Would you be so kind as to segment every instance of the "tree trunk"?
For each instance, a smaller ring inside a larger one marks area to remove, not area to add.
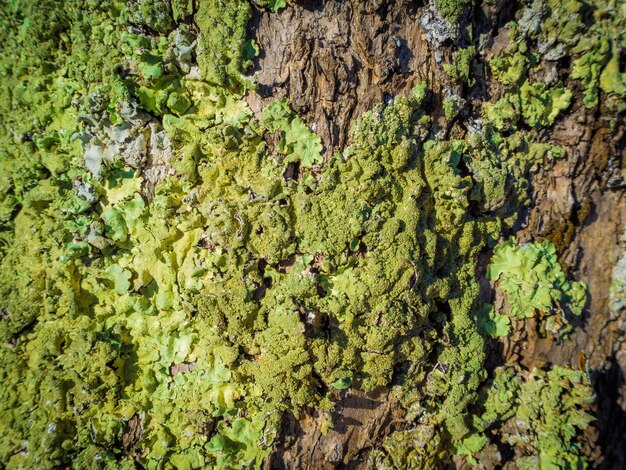
[[[0,6],[0,135],[0,382],[0,468],[261,468],[270,469],[485,468],[626,468],[626,0],[132,0],[40,0],[12,0]]]
[[[450,60],[455,49],[473,43],[466,35],[439,41],[426,38],[433,19],[426,3],[407,1],[328,1],[323,2],[299,1],[277,13],[256,9],[250,31],[262,50],[254,65],[260,89],[246,98],[252,108],[258,111],[270,100],[287,97],[294,108],[321,137],[327,158],[350,142],[349,126],[366,110],[393,97],[408,94],[416,81],[424,81],[431,92],[428,104],[440,135],[464,135],[467,120],[482,102],[497,94],[501,86],[485,72],[471,89],[450,82],[440,64]],[[531,204],[518,218],[511,233],[521,242],[549,240],[557,246],[566,273],[587,283],[589,294],[582,324],[563,342],[539,336],[533,318],[519,323],[513,335],[490,344],[488,362],[492,368],[500,364],[518,363],[528,370],[548,364],[565,364],[575,367],[588,360],[597,397],[597,468],[622,468],[626,463],[626,384],[626,347],[624,343],[626,311],[612,312],[608,304],[613,268],[624,252],[622,237],[626,216],[624,182],[619,172],[626,162],[624,129],[613,131],[599,110],[584,108],[579,91],[571,107],[541,138],[566,147],[566,157],[549,169],[541,169],[533,174]],[[325,434],[322,429],[325,418],[314,408],[299,418],[286,416],[278,449],[266,459],[265,468],[366,468],[368,452],[379,445],[393,430],[402,429],[402,410],[385,388],[368,393],[354,391],[336,394],[337,403],[331,417],[336,426]],[[481,53],[484,61],[506,47],[502,29],[522,8],[514,2],[486,2],[469,11],[461,20],[463,26],[471,25],[476,37],[485,45]],[[457,125],[446,128],[441,111],[442,100],[452,91],[466,100],[468,106]],[[487,301],[494,299],[493,285],[485,285],[483,295]],[[484,273],[488,258],[479,269]],[[571,78],[568,84],[577,89]]]

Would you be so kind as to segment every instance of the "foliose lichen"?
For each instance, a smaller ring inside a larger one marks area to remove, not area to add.
[[[544,84],[531,79],[532,53],[518,49],[492,61],[492,70],[507,87],[497,102],[483,104],[483,126],[457,139],[434,138],[424,85],[364,113],[353,126],[351,145],[324,159],[321,140],[284,100],[271,102],[256,117],[243,97],[255,84],[247,72],[259,48],[245,33],[252,7],[244,0],[107,2],[33,2],[15,0],[2,10],[0,24],[6,33],[0,69],[0,152],[4,153],[0,173],[0,377],[6,386],[0,392],[0,459],[7,468],[104,467],[115,468],[258,468],[273,447],[283,412],[328,405],[335,390],[391,388],[407,412],[407,428],[391,436],[371,459],[388,465],[427,467],[456,453],[471,458],[486,443],[485,430],[515,413],[525,420],[538,459],[554,444],[542,440],[560,406],[551,398],[572,393],[563,380],[585,382],[573,371],[507,375],[508,392],[498,374],[492,384],[485,369],[485,337],[500,335],[505,321],[479,302],[476,269],[480,254],[496,246],[503,228],[511,227],[528,198],[528,174],[564,155],[564,150],[532,133],[552,125],[574,98],[564,84]],[[553,315],[565,303],[579,312],[582,287],[567,280],[548,245],[526,248],[505,244],[496,248],[491,272],[507,287],[527,282],[543,295],[519,299],[515,312],[537,305]],[[555,461],[573,461],[579,449],[570,442],[583,417],[560,413],[569,432],[558,443],[566,448]],[[455,54],[454,77],[471,86],[473,49]],[[522,410],[514,397],[543,397],[544,389],[550,392],[546,408]],[[452,20],[469,2],[436,2],[441,14]],[[497,260],[503,257],[526,262],[531,281]],[[456,34],[456,26],[441,17],[433,39]],[[274,11],[286,6],[282,1],[256,2]],[[484,403],[485,413],[473,412]]]
[[[548,242],[516,245],[512,238],[496,247],[486,277],[495,282],[498,289],[505,293],[508,306],[508,316],[522,318],[537,315],[545,322],[545,329],[552,334],[564,335],[571,331],[575,317],[580,315],[586,301],[586,286],[580,282],[572,282],[567,279],[557,259],[555,246]]]

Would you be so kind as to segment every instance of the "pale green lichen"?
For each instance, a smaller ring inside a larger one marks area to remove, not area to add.
[[[458,22],[462,13],[472,4],[472,0],[435,0],[436,9],[440,15],[449,21],[453,23]]]
[[[516,60],[505,66],[502,58],[498,57],[490,62],[495,77],[504,83],[513,86],[496,103],[486,103],[483,108],[484,116],[500,130],[508,128],[517,129],[519,120],[536,129],[551,126],[562,111],[568,108],[571,102],[572,92],[563,86],[549,86],[541,82],[531,82],[524,78],[526,66],[523,60],[520,65]]]
[[[626,39],[623,33],[626,19],[623,2],[614,2],[607,0],[592,2],[581,0],[558,1],[554,0],[537,0],[526,3],[517,22],[512,23],[514,40],[511,51],[507,51],[508,57],[497,58],[491,62],[495,76],[508,80],[497,71],[503,66],[518,76],[520,72],[525,73],[523,63],[528,61],[535,62],[540,58],[550,61],[559,60],[566,56],[573,56],[570,77],[577,80],[584,89],[584,103],[586,107],[592,108],[598,105],[601,91],[606,94],[605,103],[609,109],[620,111],[625,110],[626,88],[626,75],[619,67],[619,50],[624,47]],[[528,41],[537,42],[536,51],[526,58],[522,55],[529,52]]]
[[[483,384],[476,402],[476,409],[467,422],[469,432],[462,438],[453,443],[452,453],[464,457],[469,464],[476,465],[486,445],[499,445],[495,440],[502,438],[509,446],[509,452],[515,452],[514,462],[522,468],[586,468],[586,459],[582,455],[579,438],[584,430],[594,419],[590,413],[595,396],[587,373],[553,365],[547,372],[535,369],[527,375],[510,366],[497,368],[492,379]],[[398,468],[433,468],[445,461],[448,436],[432,425],[420,424],[409,430],[395,432],[385,439],[381,448],[372,452],[369,459],[369,468],[391,467]]]
[[[508,316],[496,313],[493,307],[487,304],[483,304],[476,310],[477,326],[481,332],[495,338],[509,335],[510,330],[510,324],[511,322]]]
[[[459,96],[454,95],[450,97],[443,100],[442,106],[444,111],[444,115],[448,121],[454,120],[459,114],[462,108],[464,102]]]
[[[286,0],[256,0],[256,3],[262,6],[264,6],[268,8],[273,12],[277,12],[283,8],[287,7]]]
[[[494,248],[494,254],[488,269],[487,277],[496,283],[498,289],[505,293],[509,306],[508,315],[517,318],[523,318],[539,315],[545,322],[545,329],[551,333],[564,335],[571,331],[574,318],[580,315],[586,301],[586,287],[583,283],[568,281],[557,259],[555,246],[548,242],[516,245],[512,238]]]
[[[556,366],[547,372],[534,370],[528,379],[521,385],[518,397],[519,406],[514,416],[515,428],[505,433],[505,441],[513,445],[521,445],[531,450],[517,460],[521,469],[544,468],[586,468],[585,458],[581,454],[581,444],[576,439],[589,425],[594,419],[590,413],[590,408],[594,400],[594,395],[587,372],[571,370]]]
[[[200,32],[198,51],[198,64],[203,78],[210,83],[224,86],[233,89],[250,86],[252,82],[243,75],[247,68],[252,64],[250,55],[246,53],[246,46],[248,41],[246,37],[246,27],[252,15],[250,3],[245,0],[218,0],[209,2],[199,2],[197,12],[194,18]]]
[[[280,138],[276,146],[276,150],[280,153],[285,155],[285,162],[300,162],[301,166],[305,168],[310,168],[315,165],[323,162],[323,158],[321,154],[322,147],[320,138],[309,129],[304,123],[299,116],[293,113],[285,101],[276,101],[264,108],[261,120],[262,125],[270,132],[280,132]]]

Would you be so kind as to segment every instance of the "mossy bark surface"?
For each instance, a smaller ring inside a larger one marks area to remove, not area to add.
[[[329,2],[296,2],[277,14],[256,10],[251,31],[264,52],[255,61],[260,90],[248,100],[253,107],[276,96],[289,98],[296,110],[318,129],[327,154],[349,142],[349,123],[374,104],[397,95],[406,94],[416,77],[426,82],[431,93],[428,104],[434,115],[439,117],[446,94],[452,91],[465,99],[464,118],[500,92],[501,85],[487,73],[469,72],[476,86],[451,83],[439,62],[452,63],[454,54],[461,46],[480,43],[468,37],[468,26],[484,46],[481,55],[488,58],[500,54],[509,44],[507,23],[519,17],[524,5],[508,2],[486,2],[464,10],[459,20],[464,32],[454,39],[444,39],[441,43],[428,41],[422,20],[426,6],[415,2]],[[588,284],[589,296],[582,323],[565,342],[539,335],[539,326],[532,318],[522,322],[512,335],[487,345],[489,367],[516,362],[528,369],[553,363],[578,367],[581,360],[589,362],[598,399],[597,443],[594,453],[599,468],[618,468],[626,463],[623,452],[626,429],[626,375],[625,312],[611,312],[609,296],[615,266],[624,252],[623,234],[626,217],[622,172],[626,159],[625,135],[603,117],[603,108],[587,109],[579,93],[573,105],[543,136],[567,149],[567,157],[533,174],[531,203],[519,216],[511,231],[520,241],[549,240],[557,246],[565,269]],[[289,468],[293,465],[304,468],[365,468],[369,450],[394,429],[402,429],[402,421],[395,416],[402,412],[383,389],[366,395],[356,394],[339,398],[332,420],[346,423],[324,436],[321,431],[324,421],[315,410],[300,420],[287,416],[282,429],[286,447],[268,458],[266,468]],[[488,301],[505,302],[486,281],[481,294]],[[467,129],[463,120],[445,129],[445,133],[462,135]],[[485,255],[477,269],[483,273],[490,259]],[[555,66],[566,67],[572,56],[562,58]],[[356,403],[344,406],[346,400]]]
[[[0,381],[8,385],[0,391],[0,465],[9,468],[480,468],[620,468],[626,465],[626,69],[626,3],[622,0],[471,0],[391,1],[227,0],[47,1],[10,0],[0,6],[0,146]]]

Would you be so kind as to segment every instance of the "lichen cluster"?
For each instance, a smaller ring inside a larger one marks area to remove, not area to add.
[[[584,284],[567,280],[557,259],[555,246],[548,242],[515,246],[511,239],[495,248],[487,276],[490,280],[497,281],[497,285],[506,295],[509,307],[508,314],[512,317],[522,318],[540,314],[545,321],[545,329],[551,333],[563,335],[571,331],[573,318],[581,314],[586,301],[586,289]]]
[[[522,450],[514,462],[519,469],[553,468],[586,468],[586,461],[581,455],[581,444],[576,438],[594,419],[591,413],[593,398],[588,375],[584,372],[556,366],[547,372],[535,369],[524,380],[513,366],[497,368],[487,386],[483,388],[470,422],[474,432],[454,444],[454,453],[465,458],[472,467],[498,440]],[[443,448],[441,439],[430,425],[421,425],[413,429],[394,433],[384,442],[381,450],[376,450],[370,455],[369,468],[433,468],[439,465]]]
[[[51,468],[72,464],[77,468],[256,468],[275,445],[282,413],[314,406],[331,409],[333,390],[391,387],[407,411],[407,428],[390,436],[374,459],[426,468],[457,453],[470,459],[489,441],[485,433],[515,414],[524,422],[524,443],[542,460],[555,448],[566,450],[565,461],[574,462],[579,448],[571,442],[587,415],[561,413],[555,397],[574,396],[576,411],[592,396],[585,374],[557,368],[522,379],[514,375],[502,392],[500,371],[490,378],[484,366],[485,333],[482,329],[476,272],[479,254],[492,249],[529,199],[528,176],[532,170],[564,155],[563,149],[537,137],[536,131],[551,126],[574,98],[565,84],[547,85],[528,78],[533,58],[513,47],[490,62],[491,73],[506,86],[503,97],[483,106],[481,127],[459,139],[436,138],[425,104],[427,86],[417,83],[412,93],[364,113],[353,126],[351,144],[324,160],[321,141],[285,101],[272,101],[256,117],[243,99],[255,82],[246,72],[259,47],[245,34],[252,6],[245,0],[104,2],[50,1],[41,6],[15,0],[3,5],[0,20],[3,31],[0,94],[1,133],[0,290],[0,461],[9,468]],[[570,302],[577,313],[585,293],[581,285],[567,280],[551,248],[538,244],[525,249],[509,242],[496,248],[491,274],[511,300],[510,316],[528,316]],[[457,52],[447,74],[473,87],[474,48]],[[555,433],[554,414],[566,421],[567,434],[546,441],[544,427]],[[450,20],[469,2],[436,2]],[[530,410],[518,404],[545,394],[546,407]],[[274,12],[286,6],[283,1],[256,2]],[[518,291],[524,281],[535,289]],[[563,377],[579,386],[574,393]]]

